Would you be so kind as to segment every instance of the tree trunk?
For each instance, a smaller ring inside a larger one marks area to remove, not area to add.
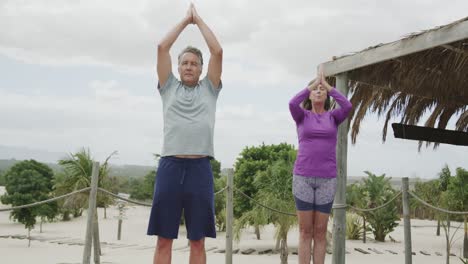
[[[69,210],[65,210],[63,214],[62,220],[65,221],[69,221],[71,219],[70,216],[70,212]]]
[[[375,239],[376,241],[385,242],[385,234],[381,233],[382,232],[377,232],[375,235]]]
[[[363,219],[363,243],[366,243],[366,220],[364,216]]]
[[[104,206],[104,219],[107,219],[107,209],[106,211],[107,207],[108,206]]]
[[[255,225],[255,233],[258,241],[259,240],[261,239],[260,234],[260,229],[258,225]]]
[[[281,264],[288,264],[288,252],[287,239],[287,235],[286,235],[281,238],[281,249],[280,254]]]
[[[43,221],[43,219],[41,216],[40,229],[40,233],[44,232],[42,230]]]
[[[280,248],[280,246],[281,238],[279,237],[277,237],[276,242],[275,248],[275,252],[278,252]]]
[[[94,251],[97,252],[100,257],[102,254],[101,247],[99,229],[98,214],[97,207],[95,211],[94,223],[93,243],[96,243],[95,247],[98,248]],[[96,257],[95,260],[96,262]]]
[[[28,231],[28,247],[30,247],[31,243],[31,236],[30,235],[31,229],[29,226]]]
[[[437,225],[436,236],[440,236],[440,219],[437,220]]]

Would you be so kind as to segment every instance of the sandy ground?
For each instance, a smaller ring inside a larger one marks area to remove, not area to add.
[[[83,256],[83,242],[85,237],[86,223],[86,215],[68,222],[43,223],[43,233],[39,233],[39,223],[31,233],[32,238],[31,247],[28,248],[27,231],[22,224],[15,223],[9,220],[9,212],[0,212],[0,263],[4,264],[27,263],[41,264],[60,263],[81,263]],[[118,211],[115,207],[107,209],[107,219],[103,218],[104,214],[102,209],[98,211],[102,248],[101,263],[120,263],[124,264],[151,263],[156,239],[155,237],[146,236],[147,221],[149,216],[149,207],[129,206],[122,227],[122,239],[117,241]],[[378,243],[370,239],[365,245],[360,241],[346,241],[346,262],[369,264],[404,263],[403,227],[401,222],[395,231],[390,234],[397,242]],[[413,250],[416,254],[413,258],[413,263],[436,264],[445,263],[445,235],[435,236],[436,222],[424,220],[412,220],[412,230]],[[249,256],[238,253],[233,255],[233,263],[256,263],[260,264],[273,263],[280,263],[279,254],[258,254],[258,250],[275,248],[274,226],[267,226],[261,231],[262,239],[257,241],[253,230],[245,230],[239,242],[234,242],[234,248],[242,250],[252,248],[257,250]],[[208,263],[225,263],[225,254],[215,252],[225,248],[225,233],[218,231],[218,238],[206,240],[207,257]],[[185,227],[181,226],[179,233],[179,239],[174,241],[173,252],[173,263],[188,263],[189,254],[187,244]],[[452,253],[456,255],[450,257],[451,263],[462,263],[458,258],[461,254],[463,238],[463,232],[461,228],[455,235]],[[289,251],[297,251],[298,233],[297,227],[290,231],[288,238]],[[297,255],[289,254],[288,263],[298,263]],[[362,248],[371,254],[362,254],[354,249]],[[326,263],[331,263],[332,256],[327,254]],[[428,252],[430,256],[423,255],[420,251]],[[436,252],[443,255],[439,257]],[[368,248],[377,250],[372,251]]]

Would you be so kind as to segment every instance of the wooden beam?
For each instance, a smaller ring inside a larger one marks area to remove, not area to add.
[[[450,130],[418,126],[401,124],[402,123],[392,123],[392,127],[394,132],[394,136],[397,138],[425,141],[437,143],[442,143],[463,146],[468,146],[468,132]]]
[[[337,74],[350,71],[359,68],[410,54],[433,48],[439,46],[451,43],[465,39],[468,39],[468,20],[452,25],[429,31],[416,36],[410,37],[357,53],[353,55],[346,56],[332,61],[326,62],[323,65],[324,74],[327,76],[333,76]]]

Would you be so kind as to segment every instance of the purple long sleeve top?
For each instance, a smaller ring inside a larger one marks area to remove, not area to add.
[[[310,90],[306,87],[289,101],[289,108],[292,116],[296,123],[299,143],[298,152],[294,167],[293,174],[308,177],[334,178],[337,174],[336,169],[336,152],[337,132],[339,124],[343,122],[347,117],[352,108],[351,102],[334,87],[328,94],[335,99],[340,108],[329,111],[319,114],[304,109],[300,106],[301,102],[309,96]]]

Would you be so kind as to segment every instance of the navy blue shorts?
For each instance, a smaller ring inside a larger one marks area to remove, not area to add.
[[[152,207],[149,222],[147,235],[155,235],[170,239],[174,239],[178,237],[178,233],[182,212],[184,212],[185,221],[187,232],[187,238],[190,240],[199,240],[205,237],[216,237],[214,206],[214,190],[213,177],[209,158],[187,159],[169,156],[161,158],[158,167]]]

